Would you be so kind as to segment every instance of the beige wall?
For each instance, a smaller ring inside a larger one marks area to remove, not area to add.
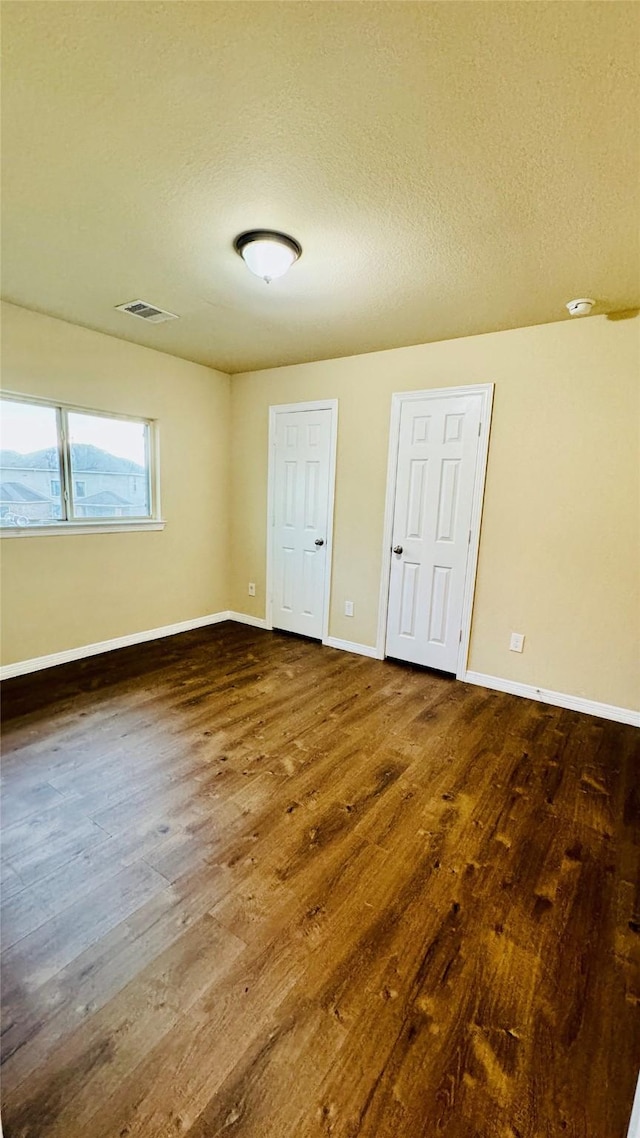
[[[226,610],[265,615],[267,433],[269,404],[331,397],[339,399],[339,433],[330,635],[373,646],[376,636],[390,404],[393,391],[493,381],[496,388],[470,661],[472,670],[628,708],[639,707],[640,583],[638,449],[639,320],[597,317],[233,377],[9,305],[3,305],[3,382],[6,389],[160,420],[162,501],[167,526],[163,532],[2,539],[3,599],[2,660],[5,664]],[[507,650],[510,630],[526,633],[523,655]],[[355,600],[355,618],[342,616],[344,599]],[[246,594],[249,580],[258,583],[255,601]]]
[[[162,511],[167,523],[164,531],[2,539],[2,663],[6,664],[210,614],[228,608],[228,458],[230,377],[207,368],[3,303],[2,381],[5,389],[94,408],[158,419],[160,435]]]
[[[230,608],[258,616],[265,614],[266,501],[268,405],[331,397],[339,399],[339,430],[330,635],[373,646],[376,636],[391,393],[397,391],[494,381],[495,397],[470,659],[472,670],[624,707],[639,707],[640,597],[638,447],[639,320],[595,317],[232,377],[232,575]],[[526,634],[525,652],[518,656],[507,648],[511,629]],[[355,618],[343,616],[344,599],[355,600]],[[258,583],[255,601],[246,594],[249,580]]]

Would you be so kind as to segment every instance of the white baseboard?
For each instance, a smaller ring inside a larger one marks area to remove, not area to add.
[[[572,695],[539,688],[535,686],[472,671],[467,671],[462,679],[466,682],[503,692],[539,701],[566,709],[580,712],[635,726],[640,728],[640,711],[637,711],[603,703]]]
[[[67,650],[0,666],[0,681],[106,652],[142,643],[219,623],[228,620],[262,629],[269,629],[266,619],[232,611],[223,611],[216,613]],[[571,695],[548,690],[510,680],[467,670],[463,678],[465,682],[615,721],[640,727],[640,712]],[[322,643],[326,646],[376,659],[384,658],[376,647],[328,636]]]
[[[0,668],[0,680],[3,680],[85,658],[105,652],[142,643],[215,624],[233,618],[227,610],[165,626],[126,635],[112,639],[6,665]]]
[[[235,622],[262,629],[270,630],[270,626],[265,618],[260,618],[233,611],[230,611],[226,614],[227,618]]]
[[[328,636],[322,641],[323,645],[376,659],[382,658],[379,654],[377,648],[375,647]]]
[[[238,623],[266,630],[270,627],[266,619],[232,611],[223,611],[149,630],[134,633],[111,639],[5,665],[0,668],[0,681],[90,657],[102,653],[166,637],[229,620]],[[329,646],[376,658],[377,654],[375,648],[329,637],[324,643]]]

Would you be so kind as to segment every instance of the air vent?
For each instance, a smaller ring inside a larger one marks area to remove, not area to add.
[[[146,322],[155,324],[180,318],[176,315],[140,300],[136,300],[121,305],[115,306],[116,310],[130,314],[146,321]]]

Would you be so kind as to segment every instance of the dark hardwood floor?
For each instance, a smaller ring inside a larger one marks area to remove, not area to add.
[[[227,623],[6,683],[3,786],[3,1121],[5,1138],[476,1138],[624,1138],[640,1056],[639,753],[635,729],[274,634]]]

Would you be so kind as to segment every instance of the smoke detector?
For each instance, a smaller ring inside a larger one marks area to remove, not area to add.
[[[149,323],[156,324],[180,318],[177,315],[161,309],[146,302],[139,300],[135,300],[121,305],[115,306],[116,310],[132,315],[144,320]]]
[[[583,316],[589,314],[596,303],[594,299],[585,298],[581,298],[570,301],[565,305],[571,316]]]

